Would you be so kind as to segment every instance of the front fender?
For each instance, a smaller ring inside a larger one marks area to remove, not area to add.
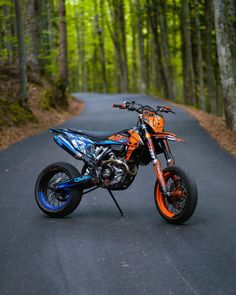
[[[160,140],[163,139],[171,141],[181,142],[185,142],[185,140],[177,136],[176,134],[167,132],[159,132],[151,135],[153,136],[151,137],[155,137],[155,138]]]

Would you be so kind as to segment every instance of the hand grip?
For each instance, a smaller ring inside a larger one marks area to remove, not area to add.
[[[125,109],[129,109],[130,103],[130,102],[125,101],[120,104],[113,104],[112,107],[114,108]]]
[[[119,104],[112,104],[112,107],[115,108],[121,108],[121,105]]]

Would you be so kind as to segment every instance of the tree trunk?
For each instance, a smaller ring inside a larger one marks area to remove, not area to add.
[[[172,44],[169,49],[170,52],[172,52],[173,60],[175,64],[176,65],[176,61],[178,58],[177,53],[178,55],[178,44],[177,39],[180,29],[180,27],[178,19],[178,13],[179,7],[175,0],[172,0],[171,11],[171,16],[173,21],[172,25],[172,29],[169,35],[172,40]],[[176,66],[172,66],[171,68],[172,72],[173,85],[173,89],[174,97],[177,98],[179,94],[178,83],[178,77],[177,68]]]
[[[153,62],[151,59],[151,48],[153,47],[151,42],[150,29],[149,22],[147,21],[147,17],[146,15],[145,21],[143,25],[146,30],[146,33],[144,37],[143,35],[144,40],[146,40],[146,43],[144,47],[144,55],[145,61],[144,66],[146,70],[146,93],[149,93],[151,82],[150,84],[151,69],[151,65]]]
[[[199,9],[198,0],[194,0],[194,13],[196,30],[196,34],[197,52],[197,75],[198,77],[199,89],[200,105],[202,110],[206,110],[206,104],[204,90],[204,82],[203,65],[202,46],[202,42],[200,28],[199,13]]]
[[[4,45],[4,48],[5,46],[7,52],[7,56],[6,61],[8,65],[12,63],[12,53],[13,49],[12,42],[10,39],[12,37],[11,24],[11,6],[9,5],[4,5],[2,6],[3,12],[3,18],[1,19],[5,20],[3,21],[4,25],[4,33],[6,37],[6,41]],[[0,37],[0,43],[2,43],[3,37],[2,40],[0,35]],[[1,23],[0,26],[1,28]],[[1,17],[1,14],[0,16]]]
[[[4,38],[3,20],[3,12],[0,6],[0,64],[3,64],[3,56],[4,46],[3,42]]]
[[[129,1],[131,24],[132,42],[132,76],[131,91],[134,93],[138,92],[137,91],[137,83],[138,77],[137,70],[138,72],[137,59],[137,34],[136,30],[137,22],[137,17],[136,12],[134,6],[134,2],[131,0]]]
[[[161,44],[167,40],[161,40],[160,42],[160,37],[159,32],[161,29],[163,34],[164,26],[160,27],[160,24],[162,16],[161,17],[160,13],[157,0],[148,0],[148,10],[150,22],[150,26],[152,31],[154,44],[156,51],[157,58],[156,59],[158,64],[157,65],[157,69],[159,69],[162,82],[164,86],[164,95],[169,98],[173,98],[173,93],[171,83],[171,79],[168,62],[165,57],[166,51],[165,44]]]
[[[24,28],[22,16],[21,5],[20,0],[15,0],[15,8],[16,20],[17,36],[18,42],[19,62],[19,71],[20,83],[19,98],[20,102],[23,106],[27,104],[27,82],[26,61],[25,47],[24,38]]]
[[[108,7],[110,15],[111,23],[107,25],[110,33],[112,41],[114,45],[116,61],[120,73],[116,73],[117,82],[120,81],[120,87],[122,92],[127,92],[129,88],[128,73],[127,57],[126,46],[126,36],[124,8],[124,0],[108,0]]]
[[[25,20],[26,26],[26,32],[28,39],[27,52],[28,50],[27,59],[27,63],[33,71],[38,72],[39,72],[39,54],[40,46],[39,25],[39,8],[38,1],[36,0],[25,0],[25,12],[26,16]]]
[[[106,64],[106,59],[104,41],[104,20],[103,22],[104,17],[103,12],[104,14],[104,0],[100,0],[99,3],[100,9],[98,12],[97,3],[96,1],[95,4],[95,8],[97,16],[96,25],[96,30],[98,37],[99,46],[100,54],[100,59],[102,74],[102,85],[103,93],[106,93],[108,89],[107,81]]]
[[[149,17],[149,22],[152,35],[154,51],[155,53],[155,59],[154,57],[155,63],[155,67],[154,71],[156,79],[157,79],[156,83],[158,86],[158,92],[162,95],[167,95],[167,88],[166,81],[164,76],[164,72],[161,60],[161,54],[159,38],[158,31],[157,18],[157,14],[154,8],[155,8],[154,4],[154,0],[150,0],[153,1],[148,0],[147,9],[147,13]],[[155,85],[153,85],[154,87],[152,88],[156,89]]]
[[[82,19],[80,25],[81,23],[80,30],[80,38],[79,38],[81,42],[80,47],[80,54],[81,72],[81,77],[82,87],[82,91],[88,91],[88,86],[89,68],[87,71],[86,64],[86,57],[85,36],[85,23],[83,17],[84,19],[84,12],[83,10],[81,17]]]
[[[236,38],[236,34],[233,22],[235,15],[236,11],[235,7],[234,0],[220,1],[222,0],[214,0],[215,16],[215,23],[217,46],[219,66],[220,68],[221,82],[223,91],[225,106],[226,121],[227,125],[231,129],[236,132],[236,55],[234,49]]]
[[[76,6],[76,2],[75,0],[73,1],[74,7],[74,20],[76,32],[76,38],[78,58],[78,90],[80,91],[87,91],[87,87],[86,90],[85,89],[85,85],[88,86],[85,82],[85,66],[84,47],[84,19],[83,21],[84,16],[84,12],[81,8],[80,15],[78,13],[78,7]]]
[[[93,80],[91,84],[93,86],[88,88],[92,89],[90,90],[95,90],[96,93],[98,93],[100,89],[99,90],[99,85],[100,81],[99,78],[98,61],[98,52],[97,43],[94,41],[93,44],[93,55],[91,67],[92,71],[91,75]],[[95,41],[96,40],[95,35],[94,33],[94,39]]]
[[[48,4],[49,0],[40,0],[39,2],[38,0],[39,12],[39,22],[37,25],[39,29],[40,33],[40,39],[41,43],[40,50],[39,62],[40,72],[43,75],[47,74],[47,65],[49,64],[50,60],[48,59],[50,52],[50,39],[49,37],[51,32],[49,30],[49,23],[51,22],[51,18],[49,21],[48,14]]]
[[[47,14],[48,30],[48,36],[49,48],[50,52],[52,51],[54,47],[53,29],[53,25],[54,9],[53,0],[47,0],[47,8],[46,12]]]
[[[189,13],[189,0],[183,0],[182,4],[181,19],[181,26],[182,48],[182,57],[183,79],[183,90],[184,102],[187,104],[192,104],[196,105],[195,88],[195,83],[193,65],[192,51],[191,36],[190,18]]]
[[[123,75],[121,83],[123,92],[128,92],[129,88],[128,69],[127,55],[126,40],[126,34],[125,15],[125,9],[124,2],[123,0],[119,0],[118,8],[119,16],[120,27],[121,37],[121,44],[122,56],[123,54],[121,61],[122,61]]]
[[[160,35],[160,45],[163,68],[165,76],[167,87],[167,97],[170,99],[175,99],[175,95],[173,91],[173,82],[171,64],[170,60],[169,45],[168,35],[169,37],[168,28],[168,27],[166,18],[167,8],[165,1],[162,0],[158,10],[159,17]]]
[[[60,41],[59,50],[59,76],[61,84],[63,91],[65,91],[68,81],[68,71],[67,52],[67,39],[66,20],[65,0],[58,0],[58,4],[59,24],[59,37]]]
[[[141,93],[146,93],[147,89],[147,77],[145,61],[144,44],[143,31],[143,10],[141,7],[140,0],[135,0],[136,8],[137,21],[138,41],[138,53],[139,69],[140,83],[139,88]]]
[[[207,93],[208,101],[208,111],[209,111],[216,114],[217,89],[215,73],[214,72],[214,66],[213,57],[215,54],[216,47],[212,45],[213,41],[212,30],[213,32],[214,19],[213,12],[212,1],[205,1],[204,13],[205,19],[205,27],[206,25],[205,34],[205,41],[204,52],[205,58],[206,80]]]
[[[173,38],[173,54],[174,58],[176,58],[177,50],[177,44],[176,40],[177,35],[177,31],[179,28],[179,27],[177,28],[177,16],[176,18],[177,12],[177,7],[178,9],[177,5],[176,0],[172,0],[173,4],[172,2],[172,9],[173,25],[173,34],[172,32]]]

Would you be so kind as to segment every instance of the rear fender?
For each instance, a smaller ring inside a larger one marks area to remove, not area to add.
[[[82,160],[86,162],[87,164],[91,165],[95,164],[92,158],[93,154],[93,150],[97,142],[93,141],[90,139],[84,136],[69,132],[68,131],[67,129],[60,129],[52,128],[51,131],[54,135],[54,140],[56,143],[58,145],[66,151],[71,155],[78,160]]]
[[[78,137],[80,136],[77,136],[69,132],[68,131],[67,129],[55,128],[50,128],[50,130],[54,135],[54,142],[66,151],[75,158],[81,160],[83,157],[83,153],[78,147]],[[83,144],[84,143],[80,140],[79,142]]]

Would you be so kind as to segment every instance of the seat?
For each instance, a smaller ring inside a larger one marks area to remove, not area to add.
[[[109,137],[115,134],[122,134],[127,133],[127,129],[121,131],[115,132],[108,132],[92,131],[82,130],[68,129],[69,131],[77,134],[86,136],[94,140],[98,140],[100,141],[105,140]]]

